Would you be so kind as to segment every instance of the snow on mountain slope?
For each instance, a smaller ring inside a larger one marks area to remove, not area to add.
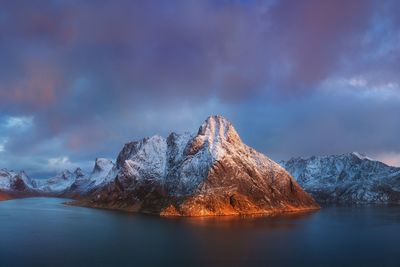
[[[82,176],[77,178],[65,192],[68,195],[83,195],[89,192],[95,188],[112,180],[116,177],[112,170],[115,166],[113,162],[110,160],[102,158],[96,158],[94,167],[92,172],[88,175]]]
[[[1,170],[0,171],[0,189],[5,190],[9,190],[11,189],[12,181],[13,177],[17,176],[15,175],[17,174],[11,171],[5,170],[7,169],[3,169]]]
[[[93,182],[93,186],[97,186],[101,184],[110,181],[113,177],[114,179],[113,175],[109,175],[112,170],[115,166],[115,165],[111,160],[103,158],[97,158],[95,162],[95,165],[93,170],[89,178]]]
[[[97,187],[113,180],[117,174],[113,173],[114,163],[107,159],[100,158],[96,159],[94,169],[89,175],[85,175],[79,167],[73,172],[66,170],[59,173],[55,176],[48,179],[31,179],[23,172],[16,173],[12,171],[8,171],[4,169],[0,170],[0,191],[11,193],[13,195],[21,193],[29,193],[29,196],[49,196],[53,195],[58,196],[66,196],[77,197],[85,194]]]
[[[243,144],[239,136],[231,123],[221,116],[210,116],[201,126],[196,135],[171,133],[166,140],[159,136],[155,136],[126,144],[117,158],[116,166],[113,170],[116,175],[112,182],[100,187],[92,193],[89,197],[76,203],[85,205],[120,209],[165,215],[199,216],[212,215],[264,214],[287,211],[295,211],[319,208],[310,196],[304,192],[289,174],[279,165],[262,154]]]
[[[35,179],[32,181],[33,185],[33,187],[36,191],[46,193],[61,193],[67,189],[71,187],[71,186],[76,180],[81,178],[84,177],[84,174],[80,168],[78,168],[73,172],[68,171],[70,170],[65,170],[59,173],[55,176],[51,178],[47,179]]]
[[[0,170],[0,190],[5,191],[26,192],[31,191],[33,187],[32,180],[22,171],[17,173],[13,171],[9,171],[5,169],[1,169],[3,170]]]
[[[307,159],[299,158],[294,158],[282,163],[282,166],[294,176],[303,189],[312,194],[319,203],[354,203],[358,204],[363,203],[400,203],[400,168],[392,167],[355,152],[347,154],[321,157],[312,157]]]

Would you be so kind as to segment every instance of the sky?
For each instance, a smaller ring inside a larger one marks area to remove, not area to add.
[[[278,161],[300,156],[340,154],[356,151],[394,166],[400,165],[400,0],[268,0],[263,1],[193,0],[117,0],[0,0],[0,168],[24,170],[33,177],[47,177],[60,170],[80,167],[89,171],[93,166],[95,157],[115,158],[125,143],[157,134],[165,137],[171,132],[195,132],[208,115],[222,114],[232,122],[245,143]]]

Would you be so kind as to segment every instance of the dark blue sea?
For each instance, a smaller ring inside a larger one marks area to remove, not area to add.
[[[317,212],[273,217],[241,218],[232,217],[171,219],[127,213],[78,207],[64,205],[65,199],[51,198],[28,198],[0,202],[0,266],[141,266],[145,267],[158,266],[342,266],[400,266],[400,207],[326,207]]]

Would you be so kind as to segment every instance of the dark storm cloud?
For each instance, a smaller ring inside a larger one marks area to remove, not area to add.
[[[397,99],[384,100],[380,96],[385,93],[398,91],[400,62],[398,1],[353,0],[253,1],[66,1],[12,1],[0,0],[0,117],[33,117],[33,124],[28,132],[16,134],[11,128],[0,128],[0,159],[7,167],[15,163],[10,158],[18,158],[18,167],[28,166],[38,171],[51,161],[70,164],[72,160],[84,164],[96,156],[114,157],[122,144],[129,140],[156,133],[165,135],[170,129],[195,131],[198,124],[210,113],[222,113],[232,119],[250,143],[272,156],[281,157],[337,152],[352,148],[373,153],[399,149],[392,137],[372,131],[364,138],[356,138],[370,126],[389,129],[391,133],[399,133],[398,123],[395,119]],[[368,108],[350,111],[354,105],[360,105],[364,92],[376,93],[376,97],[370,98]],[[327,82],[335,84],[340,93],[332,97],[324,97]],[[328,138],[338,136],[344,141],[332,149]],[[260,135],[245,133],[253,128],[268,135],[268,139]],[[380,117],[378,126],[362,115],[369,114],[372,120]],[[39,162],[36,167],[26,163],[35,160]],[[348,112],[336,110],[339,105]],[[346,89],[357,93],[347,94]]]
[[[347,1],[307,1],[288,1],[271,4],[267,1],[252,2],[226,1],[121,1],[117,4],[113,1],[48,1],[30,2],[6,1],[1,27],[2,40],[10,59],[2,64],[14,63],[16,69],[7,77],[8,93],[2,92],[2,98],[36,107],[51,104],[59,98],[70,97],[73,84],[82,77],[95,80],[100,96],[115,96],[114,92],[122,94],[123,98],[134,93],[152,93],[155,98],[160,95],[172,97],[183,94],[195,98],[206,98],[215,93],[227,100],[241,98],[269,86],[269,80],[276,75],[275,66],[287,65],[286,73],[281,74],[293,88],[300,83],[311,87],[327,76],[337,63],[337,59],[342,53],[351,34],[354,39],[366,28],[371,8],[370,2],[361,0]]]

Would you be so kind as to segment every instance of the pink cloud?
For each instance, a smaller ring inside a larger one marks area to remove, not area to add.
[[[0,89],[0,95],[1,97],[0,102],[4,103],[13,102],[17,105],[24,105],[28,108],[41,109],[48,107],[56,102],[58,91],[62,89],[64,81],[61,71],[58,70],[58,66],[48,61],[35,58],[26,58],[24,63],[22,73],[24,74],[16,80],[4,85]]]
[[[304,1],[289,1],[284,3],[278,7],[276,12],[272,13],[276,18],[277,24],[276,32],[280,45],[278,48],[281,53],[288,53],[290,62],[293,64],[291,84],[301,83],[307,86],[314,85],[324,79],[337,69],[339,63],[342,58],[351,54],[353,49],[357,48],[358,39],[364,32],[368,28],[369,16],[372,10],[372,6],[370,1],[357,0],[352,1],[336,0],[319,1],[317,0],[308,0]]]
[[[375,157],[375,158],[391,166],[400,167],[400,153],[396,152],[390,152],[386,153],[377,154]]]

